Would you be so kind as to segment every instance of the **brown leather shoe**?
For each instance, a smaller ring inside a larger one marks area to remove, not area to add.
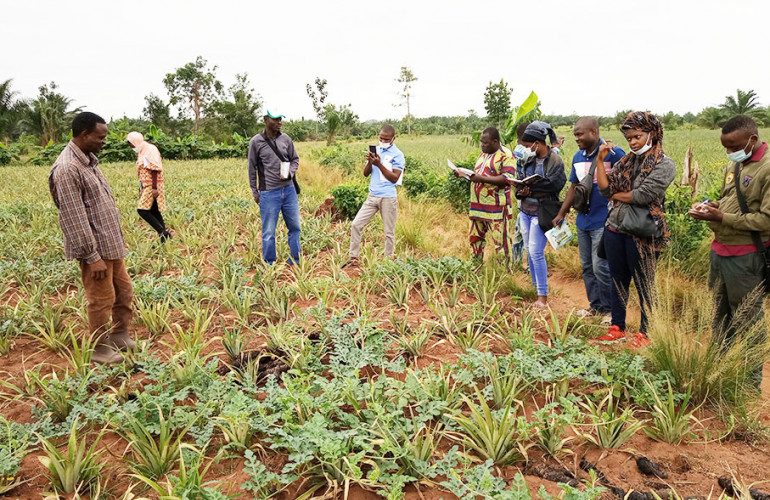
[[[130,350],[134,349],[136,347],[136,343],[131,337],[128,332],[116,332],[109,334],[106,340],[107,344],[121,351]]]
[[[114,349],[113,347],[104,343],[100,343],[95,348],[91,358],[92,362],[100,364],[117,364],[123,362],[124,358],[122,354]]]

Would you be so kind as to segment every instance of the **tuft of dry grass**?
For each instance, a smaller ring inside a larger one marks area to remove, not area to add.
[[[683,392],[692,391],[693,403],[698,404],[707,401],[718,403],[738,404],[757,395],[757,389],[752,379],[752,373],[763,365],[770,355],[770,343],[763,337],[767,322],[758,322],[749,316],[748,311],[739,311],[734,322],[739,334],[732,342],[724,342],[712,335],[712,322],[715,305],[712,295],[706,286],[676,278],[675,271],[660,271],[656,281],[657,303],[652,308],[648,333],[651,343],[644,353],[657,370],[665,370],[674,377],[678,390]]]

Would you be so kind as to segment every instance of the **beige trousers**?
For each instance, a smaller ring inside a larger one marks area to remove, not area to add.
[[[385,235],[385,257],[390,256],[394,253],[395,243],[395,230],[398,211],[398,201],[397,197],[387,198],[376,197],[370,193],[357,214],[351,226],[351,237],[349,255],[352,258],[358,258],[360,250],[362,232],[364,228],[370,221],[375,214],[379,211],[382,217]]]

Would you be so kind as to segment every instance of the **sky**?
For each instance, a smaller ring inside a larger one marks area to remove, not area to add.
[[[770,0],[695,0],[595,1],[551,0],[546,2],[425,0],[355,1],[200,1],[196,0],[72,1],[0,0],[0,82],[12,77],[14,90],[24,97],[35,97],[40,85],[53,81],[77,105],[108,118],[140,117],[146,95],[153,93],[166,98],[163,76],[200,56],[217,66],[216,74],[226,87],[232,84],[236,73],[246,73],[268,110],[285,114],[290,120],[315,116],[304,86],[319,76],[328,80],[328,103],[349,104],[361,120],[399,118],[407,112],[399,103],[397,78],[402,66],[409,67],[418,79],[413,85],[412,112],[414,116],[485,114],[483,96],[486,86],[503,78],[513,88],[512,103],[517,105],[534,89],[546,114],[614,115],[617,110],[632,109],[684,113],[720,103],[737,89],[756,90],[763,105],[770,105],[770,43],[765,30],[770,20]]]

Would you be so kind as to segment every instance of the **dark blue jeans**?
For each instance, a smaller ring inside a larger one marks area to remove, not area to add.
[[[577,229],[578,244],[584,284],[591,309],[603,314],[611,313],[611,280],[608,262],[597,255],[602,236],[605,230],[603,226],[597,229],[587,230]]]
[[[291,257],[288,262],[295,264],[299,262],[300,254],[300,218],[297,195],[293,183],[288,186],[267,191],[260,191],[260,199],[259,204],[262,223],[262,251],[264,260],[270,265],[274,264],[276,260],[276,252],[275,235],[279,214],[282,214],[288,230],[288,241]]]
[[[658,254],[654,258],[641,260],[635,241],[632,236],[606,229],[604,234],[605,242],[605,249],[613,284],[611,296],[611,306],[612,324],[619,326],[622,330],[626,330],[626,310],[631,282],[632,278],[638,291],[641,313],[640,331],[646,333],[648,325],[648,314],[653,298],[652,292],[654,288],[655,272]]]

